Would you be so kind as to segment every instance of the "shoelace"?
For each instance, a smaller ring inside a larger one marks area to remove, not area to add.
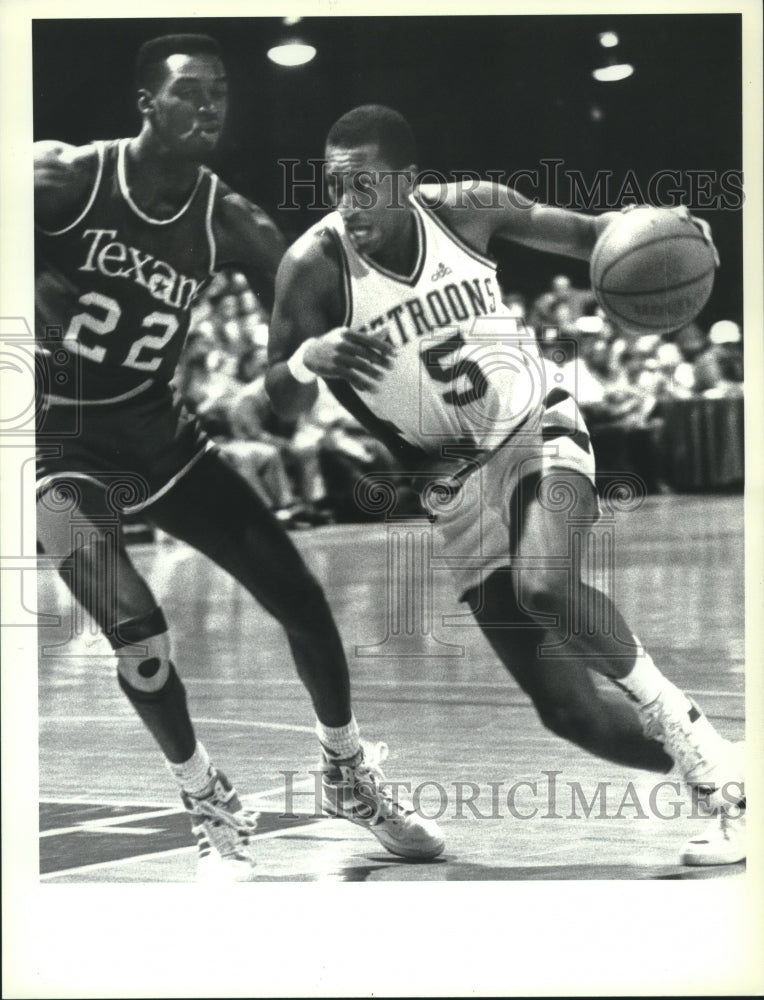
[[[199,817],[197,823],[192,823],[192,831],[197,838],[200,856],[204,857],[209,854],[209,846],[213,847],[223,859],[250,860],[246,852],[250,845],[250,836],[254,833],[258,814],[243,810],[238,814],[232,814],[223,808],[218,807],[214,812],[210,811]]]
[[[258,812],[242,808],[236,813],[230,812],[226,807],[226,802],[213,793],[209,798],[199,799],[189,796],[195,809],[201,817],[214,820],[231,827],[238,832],[245,835],[254,832],[259,816]]]
[[[358,767],[366,767],[384,781],[384,775],[381,770],[381,766],[387,759],[389,755],[389,748],[386,743],[380,742],[373,744],[362,741],[361,744],[363,751],[363,763]]]
[[[403,815],[414,810],[410,808],[394,799],[390,788],[383,787],[387,780],[381,768],[381,764],[387,760],[389,753],[389,746],[383,742],[372,744],[362,742],[364,754],[363,762],[355,770],[356,784],[363,784],[367,778],[371,787],[375,793],[390,809],[391,813],[396,811]],[[394,815],[381,817],[387,819],[395,819]],[[376,816],[380,816],[379,808]]]
[[[249,835],[232,836],[231,830],[226,826],[218,826],[217,829],[211,830],[203,824],[192,825],[192,833],[196,838],[200,858],[208,858],[213,849],[224,859],[244,860],[251,861],[244,849],[249,848]]]
[[[652,705],[646,706],[644,710],[645,720],[644,731],[647,738],[655,738],[665,745],[670,745],[671,752],[680,768],[686,774],[690,773],[701,764],[707,764],[706,760],[693,738],[691,729],[685,728],[677,719],[669,718],[667,722],[662,712],[662,706],[658,700]]]
[[[720,831],[725,840],[730,840],[734,833],[733,826],[734,820],[724,810],[720,810],[711,822],[707,824],[703,831],[694,838],[692,842],[700,844],[711,842]]]

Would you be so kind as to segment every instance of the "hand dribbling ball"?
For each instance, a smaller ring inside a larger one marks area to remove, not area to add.
[[[694,320],[708,301],[713,287],[716,263],[714,250],[699,228],[689,217],[668,209],[640,206],[622,215],[608,226],[597,241],[590,262],[591,284],[600,305],[614,324],[627,333],[668,333],[682,328]]]

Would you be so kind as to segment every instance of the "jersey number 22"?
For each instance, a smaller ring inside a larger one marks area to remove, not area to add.
[[[81,331],[86,330],[100,337],[114,332],[121,317],[121,307],[114,299],[97,292],[89,292],[79,298],[79,305],[103,311],[103,315],[95,315],[90,312],[79,312],[72,317],[64,339],[76,341],[78,353],[92,361],[102,363],[108,350],[103,345],[97,344],[89,347],[81,338]],[[121,364],[126,367],[145,372],[154,372],[161,366],[161,354],[151,356],[152,351],[162,351],[176,333],[179,325],[177,317],[172,314],[156,311],[146,316],[141,323],[142,328],[156,328],[163,331],[159,335],[147,333],[134,342]]]

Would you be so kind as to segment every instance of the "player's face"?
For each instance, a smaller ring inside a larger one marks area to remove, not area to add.
[[[377,143],[352,147],[328,146],[326,150],[327,182],[332,203],[342,216],[350,238],[359,251],[371,256],[385,249],[398,238],[410,209],[406,198],[412,187],[413,165],[403,171],[395,168],[380,155]]]
[[[155,131],[169,149],[193,159],[203,159],[213,151],[219,140],[227,113],[227,80],[222,62],[216,57],[209,55],[193,55],[175,54],[165,59],[166,73],[162,82],[150,96],[148,113]]]

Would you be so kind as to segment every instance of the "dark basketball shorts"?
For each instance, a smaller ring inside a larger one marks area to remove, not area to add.
[[[104,487],[111,508],[125,514],[137,513],[162,496],[214,445],[167,385],[157,383],[135,397],[118,402],[52,402],[44,398],[39,400],[37,431],[37,489],[40,497],[62,480],[90,480]]]

